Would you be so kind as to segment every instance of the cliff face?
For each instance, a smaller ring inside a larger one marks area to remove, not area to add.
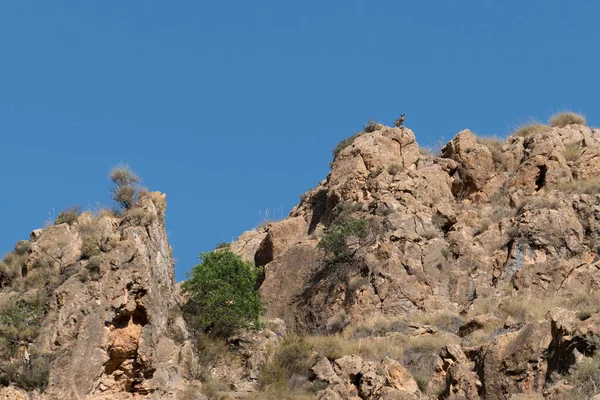
[[[97,218],[85,213],[70,225],[66,223],[32,232],[32,239],[24,266],[24,277],[15,279],[12,286],[43,271],[46,276],[53,275],[64,281],[53,290],[46,286],[30,288],[23,286],[18,296],[26,298],[29,293],[47,291],[50,295],[47,312],[37,338],[29,344],[26,340],[20,343],[25,353],[25,363],[32,353],[45,355],[51,360],[47,385],[42,398],[55,399],[118,399],[143,397],[154,398],[168,398],[174,396],[178,386],[189,377],[189,363],[194,359],[186,328],[175,299],[174,268],[171,249],[168,243],[164,226],[165,196],[155,191],[141,199],[134,213],[121,219],[109,215]],[[16,291],[4,291],[0,296],[16,296]]]
[[[293,329],[310,334],[340,334],[349,342],[361,335],[373,338],[394,334],[393,321],[406,324],[402,334],[439,338],[443,332],[445,345],[416,357],[405,355],[399,358],[420,381],[426,381],[421,390],[429,397],[504,399],[518,393],[535,393],[551,396],[552,388],[561,386],[560,376],[584,356],[591,357],[599,344],[591,321],[600,316],[598,245],[600,230],[600,131],[576,124],[559,127],[543,127],[522,136],[514,135],[505,140],[478,138],[467,130],[461,132],[435,156],[419,149],[412,131],[406,128],[379,127],[376,131],[359,135],[336,155],[329,177],[303,196],[300,204],[292,210],[288,218],[257,232],[245,232],[231,249],[265,267],[265,280],[261,288],[270,315],[283,318]],[[380,398],[383,389],[391,397],[389,380],[383,378],[378,387],[361,392],[363,374],[345,374],[333,359],[329,361],[338,378],[328,380],[327,398],[352,398],[353,391],[363,398]],[[327,253],[335,235],[343,237],[343,257],[333,258]],[[364,333],[365,326],[381,320],[380,332]],[[351,222],[362,221],[366,231],[352,231]],[[358,362],[357,372],[369,366]],[[418,358],[427,359],[426,366],[420,365]],[[571,327],[562,331],[562,323]]]

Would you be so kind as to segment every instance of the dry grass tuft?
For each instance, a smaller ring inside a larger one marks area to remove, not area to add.
[[[578,142],[577,142],[566,145],[563,154],[567,162],[571,161],[575,161],[580,157],[582,150],[581,144]]]
[[[567,194],[578,193],[583,194],[594,195],[600,193],[600,177],[595,178],[584,180],[574,180],[566,182],[557,183],[553,185],[549,185],[549,189],[557,190],[563,192]]]
[[[552,129],[550,126],[538,123],[528,123],[518,128],[513,132],[512,136],[527,137],[539,133],[548,132]]]
[[[550,126],[555,127],[564,127],[568,125],[574,124],[581,125],[586,125],[586,120],[584,116],[580,114],[572,112],[563,112],[553,115],[550,119]]]

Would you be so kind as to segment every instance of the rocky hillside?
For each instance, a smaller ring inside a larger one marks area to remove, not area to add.
[[[600,339],[600,313],[598,240],[600,233],[600,130],[593,130],[578,121],[524,127],[506,140],[479,138],[467,130],[460,132],[435,156],[419,148],[411,129],[375,126],[372,132],[353,136],[338,148],[329,176],[314,189],[304,194],[287,219],[269,225],[265,230],[245,232],[231,248],[266,270],[261,290],[271,316],[282,318],[295,332],[338,338],[336,355],[320,361],[314,376],[324,382],[319,399],[396,398],[507,399],[525,393],[552,398],[588,398],[600,377],[600,371],[587,379],[575,377],[577,370],[600,365],[594,356]],[[402,371],[402,383],[397,383],[391,371]]]
[[[507,139],[479,138],[468,130],[460,132],[436,156],[418,146],[412,131],[406,127],[393,128],[373,123],[335,148],[331,173],[317,187],[304,194],[286,219],[243,234],[228,249],[265,270],[260,290],[267,309],[261,330],[239,332],[223,340],[189,330],[180,307],[188,301],[173,282],[173,262],[164,227],[165,196],[158,193],[144,194],[136,204],[121,215],[64,212],[54,226],[34,231],[0,262],[0,382],[2,399],[311,399],[588,399],[600,393],[600,297],[598,293],[600,280],[600,130],[590,129],[578,116],[562,116],[548,125],[526,125]]]

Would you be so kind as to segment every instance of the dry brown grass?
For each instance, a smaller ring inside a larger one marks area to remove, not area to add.
[[[555,127],[564,127],[568,125],[574,124],[581,125],[586,125],[586,120],[584,116],[580,114],[573,112],[561,112],[563,113],[558,113],[554,115],[550,118],[550,126]]]
[[[566,161],[575,161],[581,156],[582,150],[581,144],[578,142],[574,142],[576,143],[572,143],[565,146],[565,150],[563,152],[564,158],[565,156]]]
[[[583,291],[578,293],[547,296],[542,298],[533,296],[517,296],[501,301],[494,297],[490,297],[484,301],[477,303],[477,306],[468,313],[470,318],[483,314],[494,313],[503,320],[509,316],[520,322],[530,322],[545,318],[548,312],[554,307],[558,307],[577,312],[584,311],[590,313],[600,311],[600,293],[588,292]]]
[[[535,123],[529,123],[521,126],[514,131],[512,135],[522,137],[527,137],[539,133],[552,131],[550,126],[533,122]]]
[[[594,195],[600,192],[600,177],[584,180],[575,180],[567,182],[563,182],[552,185],[549,185],[549,189],[557,190],[563,192],[567,194],[578,193],[583,194]]]

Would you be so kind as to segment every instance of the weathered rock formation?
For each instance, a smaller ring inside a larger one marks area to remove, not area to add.
[[[26,278],[41,271],[40,261],[53,261],[45,267],[47,273],[57,266],[66,280],[51,292],[47,314],[35,343],[28,345],[28,351],[52,356],[48,384],[41,398],[56,399],[78,399],[173,398],[183,382],[191,378],[189,371],[194,358],[186,327],[175,299],[174,268],[171,249],[168,243],[164,226],[165,196],[155,192],[141,199],[137,207],[138,212],[145,215],[144,224],[108,215],[97,219],[86,213],[71,225],[62,224],[33,232],[28,257]],[[95,246],[98,255],[89,259],[82,259],[83,244]],[[89,265],[95,263],[91,276]]]
[[[431,367],[430,383],[422,388],[428,397],[503,399],[517,394],[532,393],[551,397],[552,388],[565,383],[560,378],[577,360],[567,354],[576,346],[586,358],[595,354],[598,339],[563,326],[545,312],[553,305],[572,310],[586,309],[595,317],[600,309],[598,293],[600,281],[598,247],[600,211],[600,131],[579,125],[558,128],[547,128],[527,137],[511,136],[505,142],[480,139],[467,130],[461,132],[443,148],[440,158],[420,151],[410,129],[385,127],[360,135],[336,155],[329,177],[307,193],[286,219],[269,225],[264,233],[245,233],[256,239],[251,248],[245,238],[244,256],[265,267],[265,279],[261,289],[271,316],[283,318],[290,328],[309,334],[339,333],[348,338],[356,325],[374,318],[402,318],[444,313],[456,316],[464,322],[447,330],[462,337],[462,346],[445,348]],[[379,391],[375,394],[361,393],[361,383],[349,374],[334,373],[337,360],[320,360],[316,366],[318,379],[328,383],[325,398],[401,398]],[[353,257],[329,263],[317,244],[347,218],[364,220],[368,229],[367,236],[345,238]]]

